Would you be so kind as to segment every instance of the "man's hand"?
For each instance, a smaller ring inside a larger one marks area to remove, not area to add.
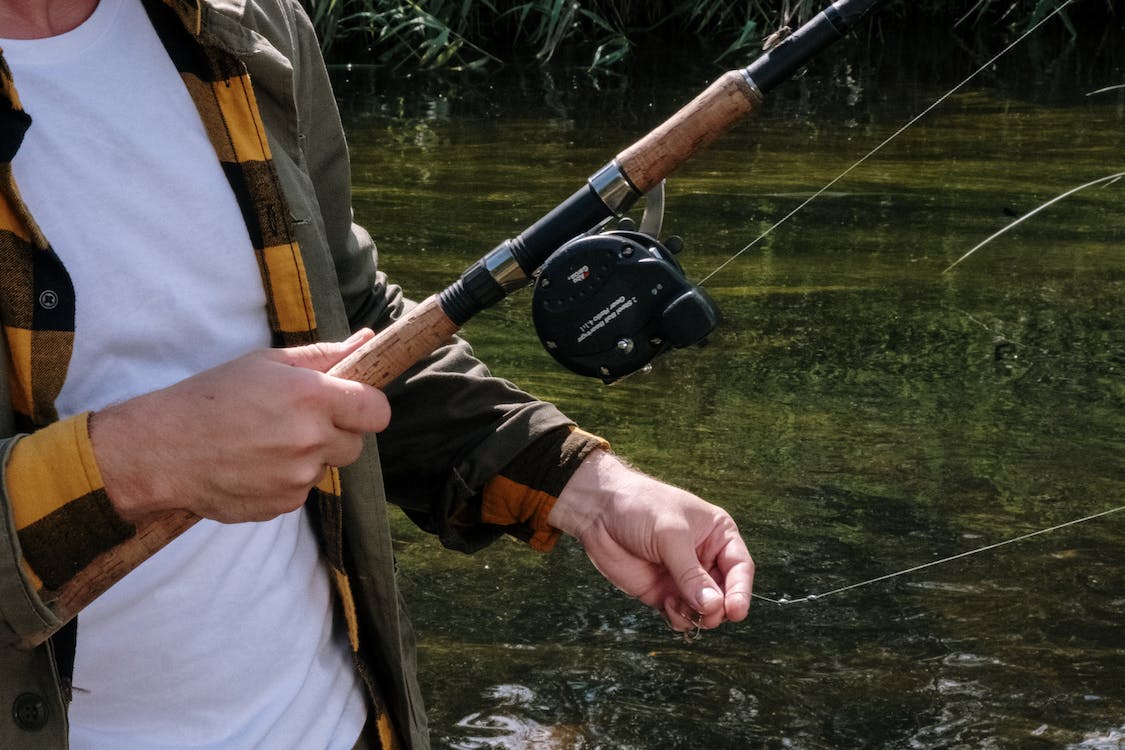
[[[716,627],[725,621],[739,621],[747,617],[755,566],[732,518],[722,509],[680,489],[670,486],[629,468],[611,454],[599,449],[590,455],[568,482],[548,518],[551,525],[578,538],[598,570],[615,586],[662,612],[674,629],[682,631]]]
[[[223,522],[264,521],[299,507],[330,466],[348,465],[359,457],[364,433],[383,431],[390,420],[390,408],[383,392],[364,384],[329,376],[323,373],[374,335],[365,329],[344,342],[259,351],[195,375],[170,387],[111,406],[93,415],[89,426],[95,455],[110,500],[125,520],[139,521],[151,513],[179,509]]]

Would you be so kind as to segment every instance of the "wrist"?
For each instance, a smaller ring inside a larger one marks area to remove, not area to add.
[[[550,525],[581,540],[588,529],[594,526],[612,504],[616,493],[621,489],[622,478],[632,474],[621,460],[607,450],[595,449],[585,459],[568,481],[551,510],[547,520]]]
[[[94,456],[106,495],[114,511],[125,521],[134,524],[159,511],[156,501],[156,493],[150,477],[137,470],[139,457],[135,447],[130,444],[128,437],[132,432],[129,413],[131,401],[89,414],[88,430]]]

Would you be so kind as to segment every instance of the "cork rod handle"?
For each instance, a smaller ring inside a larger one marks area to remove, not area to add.
[[[642,138],[617,155],[616,161],[632,184],[643,194],[648,192],[696,153],[707,146],[759,107],[763,100],[761,93],[752,86],[742,70],[733,70],[724,74],[690,102]]]

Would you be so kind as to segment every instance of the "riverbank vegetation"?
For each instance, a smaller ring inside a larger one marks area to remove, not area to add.
[[[488,70],[512,63],[580,67],[596,73],[611,72],[629,64],[637,48],[656,49],[690,45],[720,64],[759,53],[766,39],[784,25],[795,28],[821,9],[827,0],[706,0],[691,2],[677,0],[429,0],[304,0],[331,63],[409,71],[449,71]],[[935,25],[963,29],[967,34],[1011,37],[1027,29],[1066,0],[889,0],[872,23],[889,32]],[[1082,0],[1065,9],[1053,29],[1052,45],[1061,52],[1090,40],[1111,50],[1117,46],[1111,36],[1125,25],[1125,17],[1115,0]]]

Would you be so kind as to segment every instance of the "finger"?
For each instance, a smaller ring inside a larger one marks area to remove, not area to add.
[[[691,604],[693,609],[708,616],[723,607],[723,596],[720,592],[721,588],[702,566],[695,548],[690,543],[688,535],[677,535],[663,550],[663,562],[676,585],[682,598]]]
[[[347,340],[339,342],[322,342],[302,346],[271,350],[271,355],[276,359],[290,365],[325,372],[337,364],[372,338],[374,334],[370,329],[364,328],[352,334]]]
[[[383,431],[389,424],[391,413],[389,402],[385,394],[380,390],[368,385],[349,380],[326,376],[329,387],[329,407],[333,425],[338,429],[357,434]]]
[[[704,561],[710,561],[712,578],[720,583],[723,594],[723,608],[726,619],[733,621],[745,619],[750,605],[754,574],[754,565],[753,560],[734,522],[728,517],[724,522],[717,524],[705,545],[701,548],[700,553]]]
[[[693,632],[701,626],[702,616],[697,612],[686,606],[681,598],[675,595],[666,597],[661,608],[664,618],[671,629],[678,632]]]
[[[325,447],[322,456],[324,464],[337,467],[347,466],[356,461],[362,453],[363,447],[363,438],[361,434],[342,431],[338,431],[335,439]]]
[[[733,622],[741,621],[747,616],[751,600],[755,568],[753,560],[741,536],[736,534],[724,545],[716,559],[716,566],[721,574],[720,578],[723,582],[723,599],[726,618]]]
[[[702,622],[702,628],[707,629],[717,628],[729,620],[726,609],[725,598],[725,594],[721,600],[722,606],[717,607],[715,612],[709,613],[704,616]],[[712,568],[709,572],[713,580],[718,581],[721,588],[723,585],[723,574],[716,568]]]

